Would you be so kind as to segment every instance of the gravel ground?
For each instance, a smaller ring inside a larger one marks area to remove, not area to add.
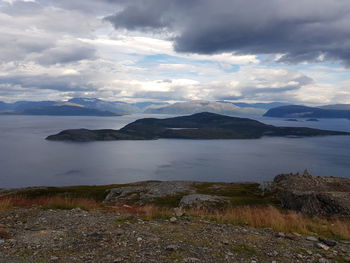
[[[346,242],[340,242],[326,246],[314,237],[306,237],[295,234],[276,233],[269,229],[254,229],[231,225],[218,224],[210,222],[179,218],[171,220],[165,219],[146,221],[131,215],[129,220],[125,220],[127,215],[114,212],[92,211],[88,212],[79,209],[67,210],[43,210],[39,208],[22,208],[5,211],[0,211],[0,263],[25,262],[116,262],[209,262],[246,262],[250,263],[259,262],[318,262],[322,263],[331,262],[350,262],[350,244]]]

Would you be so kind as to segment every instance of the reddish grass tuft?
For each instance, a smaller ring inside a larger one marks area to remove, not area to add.
[[[339,239],[350,239],[350,218],[345,218],[341,219],[312,217],[305,216],[297,212],[289,210],[282,210],[272,206],[266,207],[242,207],[234,208],[223,211],[219,211],[215,213],[204,211],[188,211],[188,213],[196,215],[200,214],[202,218],[220,223],[225,223],[248,226],[256,228],[271,228],[275,231],[289,233],[296,232],[302,234],[311,234],[316,233],[325,237]]]
[[[41,197],[31,198],[16,196],[18,197],[12,197],[4,198],[0,199],[0,210],[8,209],[14,207],[24,207],[39,206],[45,209],[68,209],[79,208],[87,210],[96,209],[102,205],[94,199],[84,198],[71,198],[58,196],[46,197]]]
[[[11,236],[7,231],[0,227],[0,239],[10,239],[11,237]]]

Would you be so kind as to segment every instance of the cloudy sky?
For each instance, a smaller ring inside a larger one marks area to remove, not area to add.
[[[306,104],[350,103],[350,0],[344,0],[214,0],[20,0],[0,0],[0,100],[6,101],[27,100],[64,100],[73,97],[95,97],[108,100],[141,101],[235,100],[250,102],[263,101],[279,101]]]

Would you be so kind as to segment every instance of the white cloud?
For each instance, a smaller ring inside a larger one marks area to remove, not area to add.
[[[101,19],[119,7],[110,1],[86,1],[83,9],[75,2],[66,0],[58,1],[44,0],[32,1],[13,1],[7,0],[0,7],[0,100],[33,99],[31,100],[66,98],[73,96],[88,96],[114,100],[136,100],[149,99],[173,101],[193,99],[197,100],[230,98],[254,101],[264,100],[268,101],[279,100],[308,103],[349,102],[349,85],[346,75],[350,72],[343,68],[309,65],[302,69],[292,69],[286,66],[268,64],[284,56],[276,54],[265,62],[255,55],[241,55],[228,52],[210,55],[204,55],[174,52],[172,39],[167,35],[156,33],[148,34],[137,32],[130,33],[124,30],[114,30],[110,24]],[[163,55],[165,58],[151,58],[155,55]]]

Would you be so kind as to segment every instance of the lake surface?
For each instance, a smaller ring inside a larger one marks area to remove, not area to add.
[[[146,180],[183,180],[235,182],[240,181],[253,181],[258,182],[270,180],[279,173],[300,172],[307,168],[312,174],[322,176],[335,176],[350,177],[350,136],[335,136],[304,138],[266,138],[250,140],[191,140],[165,139],[149,141],[122,141],[82,143],[45,141],[45,136],[70,128],[88,128],[92,129],[107,128],[117,129],[137,119],[144,117],[169,117],[157,115],[131,115],[119,117],[61,117],[39,116],[0,116],[0,188],[48,185],[52,186],[75,185],[93,185],[132,182]],[[350,121],[341,119],[335,120],[328,120],[322,119],[318,122],[291,122],[280,119],[258,117],[257,119],[266,123],[282,126],[304,126],[317,128],[350,131]]]

